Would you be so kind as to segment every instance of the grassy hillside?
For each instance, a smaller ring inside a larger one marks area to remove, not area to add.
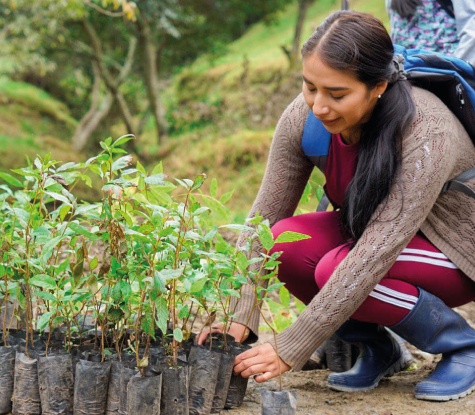
[[[158,159],[162,159],[167,174],[177,177],[191,177],[202,172],[218,179],[223,192],[235,189],[234,197],[229,204],[236,215],[242,219],[251,206],[263,175],[273,131],[281,113],[301,89],[301,75],[299,70],[290,71],[281,45],[291,45],[298,6],[294,3],[278,14],[275,22],[270,25],[259,23],[252,26],[244,36],[230,44],[226,54],[212,61],[204,55],[191,65],[182,69],[162,95],[171,133],[166,144],[160,148],[156,147],[152,119],[138,144],[154,165]],[[0,78],[0,147],[4,156],[0,161],[0,171],[25,164],[25,154],[31,157],[51,151],[57,160],[82,159],[82,155],[71,153],[70,140],[76,123],[65,106],[41,90],[28,84]],[[308,12],[302,36],[304,41],[330,12],[339,9],[340,0],[317,0]],[[357,10],[367,11],[388,22],[383,0],[351,0],[351,7]],[[125,132],[121,124],[111,130],[111,136],[117,136]]]

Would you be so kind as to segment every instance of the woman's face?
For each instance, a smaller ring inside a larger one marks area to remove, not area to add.
[[[304,59],[303,64],[303,92],[306,102],[317,118],[321,120],[326,129],[333,134],[340,134],[345,142],[352,144],[358,142],[362,124],[368,121],[377,102],[379,94],[383,94],[387,86],[387,82],[383,82],[371,90],[363,83],[358,80],[351,74],[333,69],[325,64],[320,58],[316,52]]]

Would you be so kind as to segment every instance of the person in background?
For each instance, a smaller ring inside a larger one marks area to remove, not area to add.
[[[393,43],[409,48],[424,49],[453,55],[466,61],[475,66],[475,0],[386,0],[386,6],[390,18],[391,36]]]

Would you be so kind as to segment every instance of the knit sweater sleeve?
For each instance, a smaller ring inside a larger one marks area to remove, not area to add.
[[[260,189],[248,217],[254,217],[257,212],[270,222],[271,226],[281,220],[293,215],[313,169],[313,165],[303,152],[301,143],[304,126],[309,110],[301,93],[285,110],[278,123],[272,142],[264,177]],[[231,297],[230,311],[236,316],[233,321],[247,326],[251,331],[248,342],[257,340],[259,321],[259,313],[256,309],[252,312],[255,301],[254,290],[250,284],[242,286],[240,298]],[[251,257],[259,256],[263,249],[259,244],[255,244]],[[246,233],[243,233],[238,240],[237,245],[238,250],[246,241]]]
[[[440,103],[435,102],[432,95],[424,91],[416,101],[416,115],[409,132],[403,140],[403,148],[401,172],[386,201],[382,203],[373,216],[362,236],[344,260],[339,264],[326,284],[292,325],[277,335],[278,355],[288,364],[296,370],[300,370],[316,348],[332,335],[357,309],[394,263],[399,255],[420,228],[438,197],[443,185],[450,177],[456,163],[457,156],[452,135],[457,130],[447,108]]]

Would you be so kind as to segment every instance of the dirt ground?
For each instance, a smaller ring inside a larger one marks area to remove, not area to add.
[[[368,392],[348,393],[333,391],[326,386],[326,379],[330,372],[326,370],[319,370],[303,372],[289,372],[284,375],[283,382],[286,389],[296,390],[298,395],[298,414],[307,415],[451,415],[475,415],[475,392],[464,398],[454,401],[440,403],[416,400],[413,394],[414,385],[427,377],[433,369],[440,356],[429,355],[409,346],[415,360],[414,369],[399,373],[390,378],[383,379],[377,388]],[[222,414],[237,415],[260,415],[260,390],[266,387],[274,390],[278,390],[278,381],[274,379],[264,384],[258,384],[251,379],[243,406],[239,409],[221,412]],[[463,316],[475,328],[475,302],[456,309]]]

